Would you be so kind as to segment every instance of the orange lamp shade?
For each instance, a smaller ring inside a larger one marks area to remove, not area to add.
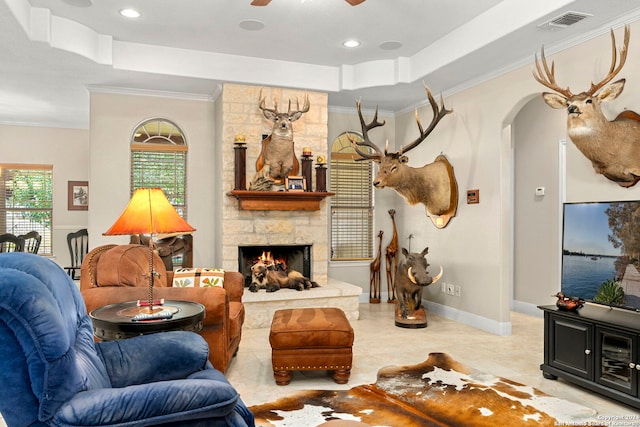
[[[174,207],[170,204],[163,192],[160,188],[142,188],[136,190],[129,203],[118,219],[103,235],[155,234],[174,233],[184,233],[196,231],[176,211]]]

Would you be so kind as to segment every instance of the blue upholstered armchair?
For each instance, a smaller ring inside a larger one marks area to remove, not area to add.
[[[28,253],[0,253],[0,411],[9,427],[38,426],[145,426],[157,425],[176,426],[254,426],[253,416],[223,374],[213,368],[208,361],[208,346],[198,334],[189,332],[171,332],[142,336],[125,340],[97,343],[93,339],[91,322],[79,291],[67,274],[53,261]]]

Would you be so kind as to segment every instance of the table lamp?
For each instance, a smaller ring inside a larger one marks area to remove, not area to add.
[[[137,308],[136,313],[154,314],[167,309],[167,307],[154,307],[153,291],[154,283],[154,278],[157,274],[154,270],[153,253],[155,246],[154,238],[157,234],[176,233],[186,233],[196,231],[177,212],[169,202],[160,188],[140,188],[135,191],[128,205],[117,220],[103,235],[107,236],[120,235],[149,234],[149,270],[148,299],[147,306]]]

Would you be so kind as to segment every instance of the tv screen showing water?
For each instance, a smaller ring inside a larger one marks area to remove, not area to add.
[[[640,201],[623,201],[621,202],[569,203],[564,204],[563,231],[562,278],[561,289],[565,296],[578,297],[587,301],[640,311],[640,274],[638,268],[638,258],[640,251]]]

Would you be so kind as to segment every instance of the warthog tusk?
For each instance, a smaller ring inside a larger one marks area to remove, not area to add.
[[[407,273],[409,278],[412,283],[417,284],[417,282],[413,274],[412,273],[412,269],[413,268],[409,267]]]
[[[434,277],[431,283],[432,284],[436,283],[442,276],[443,274],[443,270],[442,266],[440,266],[440,270],[439,274]]]

